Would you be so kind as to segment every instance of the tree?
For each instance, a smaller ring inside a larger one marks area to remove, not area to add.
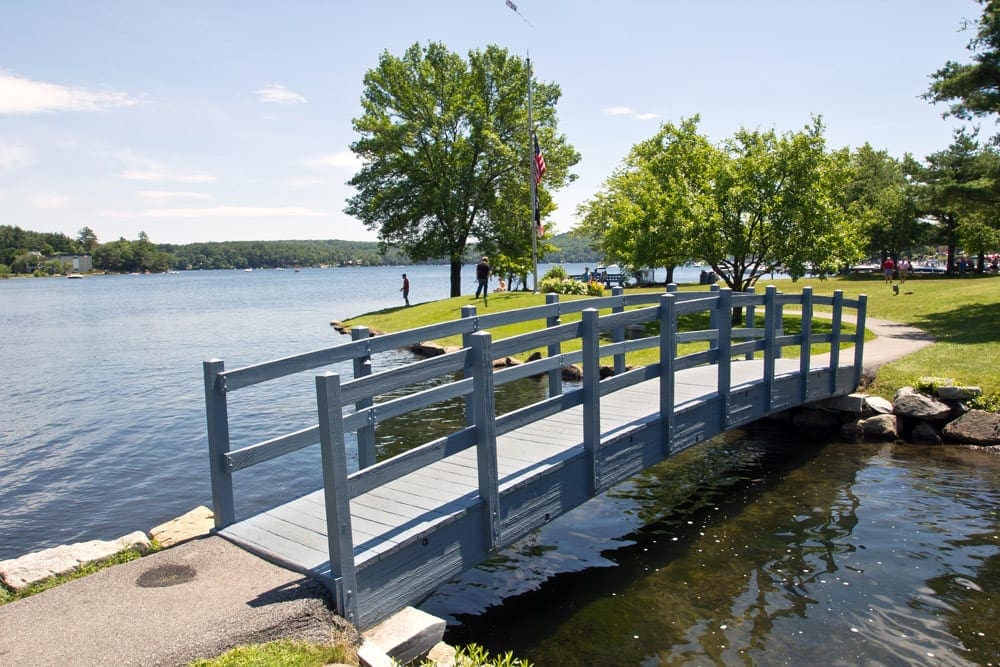
[[[812,271],[821,274],[833,272],[840,264],[857,258],[860,239],[856,225],[846,214],[841,195],[850,179],[851,172],[845,152],[826,153],[821,120],[816,119],[801,131],[779,136],[774,132],[740,130],[724,144],[711,170],[707,195],[699,200],[701,211],[692,227],[692,241],[695,255],[703,258],[733,291],[744,291],[754,286],[760,277],[782,265],[794,279]]]
[[[470,52],[466,61],[434,41],[425,47],[414,43],[401,58],[384,51],[376,68],[365,73],[361,115],[352,124],[361,137],[350,148],[363,162],[362,168],[348,183],[358,189],[345,210],[378,233],[381,244],[399,246],[415,261],[446,256],[451,264],[451,295],[461,294],[461,269],[469,239],[475,237],[485,252],[511,235],[510,228],[531,226],[528,188],[530,153],[526,109],[528,63],[496,46]],[[545,190],[560,188],[575,177],[569,172],[580,156],[557,130],[555,107],[561,93],[557,84],[533,83],[535,120],[547,167],[540,197],[549,209],[552,205]]]
[[[657,134],[633,147],[623,164],[604,184],[601,191],[578,208],[583,223],[577,228],[581,234],[595,238],[608,259],[634,267],[666,267],[668,282],[672,282],[674,267],[692,259],[691,228],[703,207],[698,203],[709,188],[708,176],[717,151],[697,131],[699,116],[674,124],[664,123]]]
[[[945,113],[964,120],[971,120],[978,117],[986,117],[1000,113],[1000,3],[995,0],[986,0],[983,13],[979,20],[976,35],[966,46],[972,54],[972,62],[965,64],[950,61],[931,75],[933,81],[923,97],[935,103],[942,102],[950,103],[949,111]],[[1000,139],[998,134],[993,141]]]
[[[867,142],[851,154],[852,176],[846,189],[844,204],[852,218],[861,222],[867,242],[865,249],[870,257],[886,254],[897,258],[910,252],[910,248],[921,245],[927,236],[927,228],[918,217],[913,187],[909,182],[901,162],[882,150],[876,150]]]
[[[978,246],[989,240],[989,235],[982,232],[981,227],[987,225],[996,228],[1000,203],[1000,157],[994,149],[980,147],[975,133],[960,129],[955,131],[952,144],[946,149],[927,156],[923,165],[908,155],[903,167],[917,186],[916,190],[918,213],[936,221],[936,233],[939,241],[948,247],[947,271],[954,272],[956,251],[961,239],[960,230],[964,229],[973,245]]]
[[[89,254],[92,254],[99,244],[97,237],[93,230],[86,226],[78,231],[77,242],[82,252]]]

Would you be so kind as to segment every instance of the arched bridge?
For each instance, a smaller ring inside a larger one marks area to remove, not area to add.
[[[666,293],[624,295],[560,302],[557,295],[548,295],[546,305],[483,315],[466,306],[462,319],[372,338],[365,327],[352,329],[352,341],[321,350],[229,371],[220,360],[205,361],[204,374],[216,533],[263,557],[322,581],[331,592],[342,615],[361,628],[369,627],[559,515],[663,459],[722,432],[794,406],[854,391],[861,374],[866,298],[845,299],[839,291],[830,296],[814,296],[808,287],[799,294],[780,294],[772,285],[762,294],[722,290],[681,292],[671,285]],[[338,364],[348,377],[326,370],[315,376],[316,419],[302,430],[237,448],[230,443],[227,395],[242,388]],[[321,450],[324,488],[256,515],[236,521],[233,473],[317,443]],[[386,460],[376,460],[375,429],[385,420],[461,397],[465,403],[466,426]],[[372,373],[372,356],[424,341],[462,336],[461,349]],[[548,375],[547,398],[504,414],[497,414],[493,389],[500,384],[536,375]],[[494,369],[494,360],[545,349],[540,360]],[[495,340],[490,330],[525,322],[536,324],[532,332]],[[626,368],[626,353],[651,348],[658,350],[653,363]],[[562,384],[561,371],[568,364],[582,364],[582,382]],[[855,311],[856,333],[843,332],[844,309]],[[813,315],[823,310],[830,323],[818,334]],[[602,378],[600,361],[613,358],[614,374]],[[745,312],[745,326],[733,325],[736,308]]]

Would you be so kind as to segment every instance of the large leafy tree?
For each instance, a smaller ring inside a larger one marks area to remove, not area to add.
[[[916,185],[917,207],[922,215],[934,220],[938,242],[945,244],[948,249],[948,272],[954,271],[956,251],[960,243],[981,254],[991,246],[1000,211],[1000,155],[992,148],[980,146],[975,133],[960,129],[955,131],[952,143],[947,149],[930,154],[922,164],[908,155],[903,166]]]
[[[860,244],[858,229],[843,205],[842,193],[852,177],[848,157],[843,151],[830,154],[826,151],[821,120],[815,119],[812,124],[797,132],[778,135],[772,130],[767,131],[742,129],[724,143],[709,180],[711,187],[701,201],[702,211],[692,226],[692,241],[695,254],[711,265],[729,287],[736,291],[747,290],[777,266],[782,266],[795,278],[812,271],[823,273],[835,271],[838,265],[857,258]]]
[[[1000,3],[995,0],[983,1],[984,9],[979,21],[976,35],[968,44],[967,48],[972,54],[972,62],[963,64],[951,60],[931,75],[932,83],[923,98],[936,102],[950,103],[948,114],[964,120],[1000,115]],[[1000,134],[994,140],[1000,139]]]
[[[851,154],[850,159],[853,167],[851,179],[844,193],[845,201],[851,216],[862,223],[867,241],[866,250],[869,256],[888,255],[899,257],[909,253],[911,248],[921,245],[927,237],[927,229],[918,216],[913,186],[909,182],[902,163],[883,150],[877,150],[867,143]]]
[[[382,244],[398,246],[416,261],[446,256],[451,263],[450,290],[453,297],[461,294],[461,270],[469,240],[476,239],[482,251],[511,246],[513,236],[520,240],[522,252],[530,250],[531,216],[529,200],[530,149],[526,106],[528,63],[496,46],[470,52],[467,61],[438,42],[412,45],[401,58],[384,51],[376,68],[366,73],[362,98],[363,114],[352,122],[360,136],[350,149],[364,161],[361,169],[349,182],[358,192],[348,200],[346,212],[361,219],[369,229],[377,230]],[[547,167],[540,194],[543,215],[554,206],[545,190],[560,188],[575,177],[569,172],[580,156],[557,130],[556,105],[561,93],[557,84],[533,82],[534,116]]]
[[[666,267],[668,282],[672,281],[674,267],[692,259],[691,228],[703,207],[698,204],[708,189],[711,168],[718,152],[697,130],[699,118],[695,116],[676,125],[664,122],[657,134],[633,147],[622,166],[606,180],[600,192],[577,209],[583,220],[577,231],[595,239],[607,258],[635,267]]]

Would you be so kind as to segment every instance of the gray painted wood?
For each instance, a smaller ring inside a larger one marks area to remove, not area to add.
[[[666,294],[609,297],[561,303],[556,299],[524,312],[477,316],[470,309],[463,320],[392,335],[395,344],[432,332],[463,333],[463,350],[371,376],[355,364],[355,379],[343,384],[332,374],[316,377],[319,426],[233,452],[211,453],[231,487],[231,472],[318,436],[323,454],[324,488],[246,519],[221,526],[219,534],[263,556],[319,579],[331,590],[341,611],[360,627],[369,626],[404,605],[417,602],[439,584],[566,511],[665,458],[722,432],[789,406],[853,390],[859,372],[854,366],[840,366],[839,346],[826,355],[808,358],[808,342],[863,341],[863,327],[856,338],[839,333],[842,307],[856,307],[862,328],[866,301],[779,294],[771,285],[765,294],[679,293],[669,285]],[[345,424],[359,431],[388,414],[402,414],[441,397],[469,396],[469,426],[386,461],[375,462],[348,476],[346,467]],[[492,370],[498,349],[506,354],[540,347],[549,353],[538,372],[551,373],[567,357],[584,363],[584,387],[559,388],[559,394],[497,418],[492,401],[494,386],[531,370]],[[339,348],[277,361],[230,376],[219,361],[205,363],[206,402],[211,438],[229,445],[224,395],[236,385],[345,353]],[[830,304],[834,311],[834,335],[814,335],[805,316],[802,337],[782,335],[781,305],[794,303],[811,312],[811,305]],[[661,361],[600,380],[597,359],[645,346],[659,346]],[[658,319],[661,336],[601,345],[598,332]],[[494,344],[484,325],[537,318],[539,330]],[[453,372],[440,387],[379,403],[376,394]],[[765,327],[749,326],[733,331],[728,313],[736,307],[764,307]],[[714,328],[701,332],[678,332],[677,317],[701,310],[713,313]],[[375,338],[343,345],[362,360],[386,343]],[[677,359],[677,345],[682,339],[707,341],[714,348]],[[806,358],[780,359],[781,345],[806,344]],[[562,355],[561,342],[581,337],[582,351]],[[559,325],[560,315],[581,312],[581,322]],[[616,310],[649,304],[653,306],[601,316],[596,307]],[[227,388],[226,377],[239,379]]]

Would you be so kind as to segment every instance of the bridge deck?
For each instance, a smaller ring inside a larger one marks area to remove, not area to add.
[[[470,448],[357,497],[350,502],[355,560],[360,583],[366,569],[408,545],[423,543],[438,530],[472,512],[478,503],[476,448]],[[320,490],[221,529],[219,534],[249,550],[281,564],[333,584],[330,569],[324,493]],[[582,407],[578,406],[497,437],[501,496],[549,477],[563,477],[559,470],[583,455]],[[601,398],[601,442],[630,441],[634,434],[659,421],[659,382],[650,380]],[[717,395],[717,365],[687,369],[676,373],[675,390],[678,427],[698,434],[670,452],[675,452],[724,430],[720,425],[704,418],[705,408]],[[740,361],[732,363],[733,396],[745,395],[744,402],[755,406],[731,404],[731,411],[742,409],[747,415],[740,424],[762,417],[768,411],[760,406],[762,396],[748,390],[761,382],[762,361]],[[521,499],[518,506],[505,508],[503,523],[506,544],[518,535],[519,514],[550,513],[542,496],[563,491],[536,491],[533,499]],[[779,359],[776,363],[776,387],[783,379],[788,385],[797,387],[798,360]],[[396,564],[359,588],[375,591],[395,579],[405,582],[406,576]],[[651,464],[649,454],[637,450],[645,445],[632,447],[632,463],[623,464],[634,473]],[[558,499],[556,516],[589,497],[589,491]],[[703,413],[685,426],[685,414]]]

